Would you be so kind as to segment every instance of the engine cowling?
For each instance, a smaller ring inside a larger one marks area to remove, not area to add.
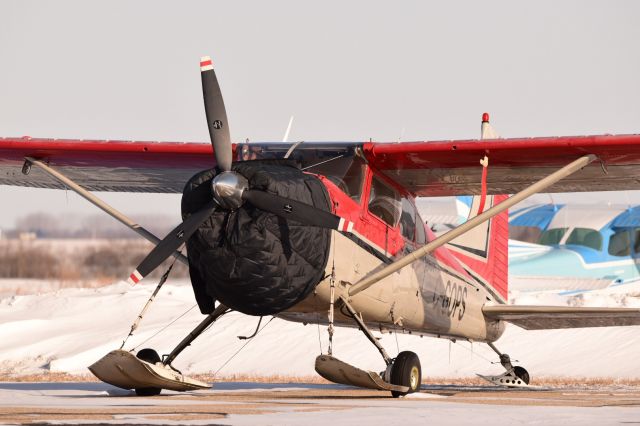
[[[190,275],[197,302],[202,313],[211,313],[216,300],[235,310],[251,315],[270,315],[286,310],[306,297],[324,277],[330,246],[330,233],[328,229],[306,226],[261,210],[248,203],[243,203],[237,210],[218,210],[200,226],[187,242]],[[288,198],[306,203],[330,212],[330,199],[327,190],[317,177],[304,173],[292,162],[280,160],[259,160],[235,163],[232,169],[246,178],[250,189],[260,189]],[[207,170],[194,175],[184,188],[182,202],[182,214],[184,219],[201,208],[211,200],[211,182],[217,170]]]

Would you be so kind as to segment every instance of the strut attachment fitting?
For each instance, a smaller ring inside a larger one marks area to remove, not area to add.
[[[30,159],[25,159],[25,160],[22,167],[22,173],[25,175],[29,175],[29,174],[31,170],[32,162],[28,160]]]

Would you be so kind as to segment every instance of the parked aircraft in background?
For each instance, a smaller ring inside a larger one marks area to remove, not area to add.
[[[511,290],[522,291],[558,290],[575,291],[593,290],[627,283],[640,278],[639,266],[640,250],[640,206],[633,207],[620,205],[581,205],[548,204],[531,206],[511,212],[509,217],[510,235],[509,251],[510,255],[509,270]]]

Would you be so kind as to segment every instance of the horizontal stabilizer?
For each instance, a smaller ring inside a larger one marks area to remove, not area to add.
[[[640,309],[620,308],[565,307],[553,306],[528,306],[496,305],[496,306],[483,306],[483,314],[489,319],[506,321],[528,330],[558,329],[567,328],[601,327],[612,326],[627,326],[640,325]]]

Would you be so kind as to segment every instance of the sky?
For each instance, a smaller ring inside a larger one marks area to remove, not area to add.
[[[0,136],[187,141],[208,142],[199,73],[199,57],[212,55],[225,100],[233,141],[281,141],[291,115],[295,116],[289,140],[316,141],[398,141],[478,138],[482,112],[490,112],[493,125],[503,137],[639,133],[640,129],[640,3],[629,1],[454,1],[319,1],[178,1],[24,1],[0,0]],[[0,228],[12,226],[17,218],[38,210],[62,215],[74,212],[92,214],[98,210],[71,192],[0,187]],[[179,222],[179,195],[106,194],[106,200],[132,216],[154,213],[174,214]],[[627,194],[565,197],[556,195],[557,199],[640,203],[638,191]]]

